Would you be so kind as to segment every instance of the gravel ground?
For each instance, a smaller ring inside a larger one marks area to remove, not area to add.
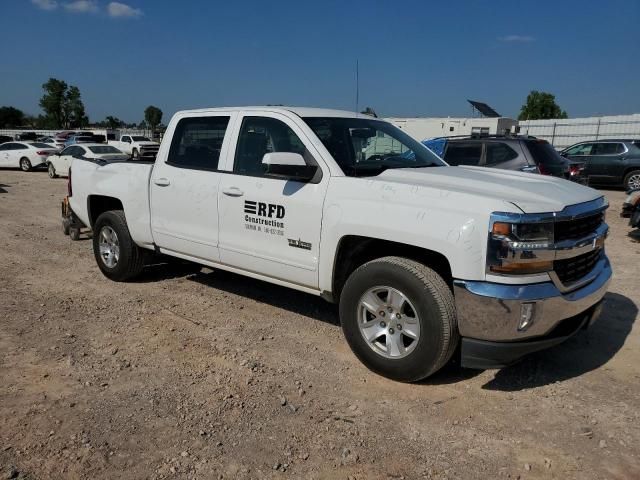
[[[48,479],[275,478],[335,479],[494,478],[623,479],[640,478],[640,332],[634,323],[638,317],[640,236],[629,235],[629,227],[618,215],[625,192],[608,190],[611,235],[607,247],[615,272],[602,317],[593,327],[559,346],[500,371],[464,370],[452,365],[423,384],[398,384],[370,373],[352,355],[342,337],[335,307],[315,297],[227,273],[177,263],[151,266],[137,283],[121,284],[106,280],[95,265],[89,240],[73,242],[61,232],[59,206],[67,185],[64,179],[50,180],[44,172],[3,171],[0,179],[0,478]]]

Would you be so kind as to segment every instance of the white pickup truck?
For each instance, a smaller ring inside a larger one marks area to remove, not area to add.
[[[108,144],[131,156],[135,159],[155,159],[159,149],[160,144],[156,142],[152,141],[148,138],[143,136],[125,134],[120,136],[120,140],[112,140],[108,141]]]
[[[565,180],[519,172],[471,167],[450,167],[428,149],[389,123],[350,112],[305,108],[247,107],[184,111],[173,115],[154,164],[142,162],[107,163],[74,159],[68,200],[75,218],[93,230],[93,247],[98,267],[110,280],[125,281],[142,272],[147,252],[154,251],[296,289],[339,303],[340,321],[348,343],[360,360],[372,370],[395,380],[416,381],[435,373],[456,353],[465,367],[486,368],[506,366],[527,354],[559,343],[596,320],[612,273],[603,245],[609,229],[605,222],[606,199],[597,191]]]

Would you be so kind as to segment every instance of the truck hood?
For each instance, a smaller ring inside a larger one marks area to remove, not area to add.
[[[482,167],[446,167],[411,168],[403,169],[388,169],[373,179],[377,181],[399,183],[447,191],[476,195],[514,204],[525,213],[540,213],[561,211],[567,206],[590,201],[602,197],[601,193],[591,188],[564,179],[536,174]]]

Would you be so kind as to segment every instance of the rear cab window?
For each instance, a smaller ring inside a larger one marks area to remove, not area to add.
[[[167,161],[166,163],[176,167],[206,170],[218,170],[220,155],[230,116],[207,116],[205,117],[190,117],[179,120],[174,132]]]

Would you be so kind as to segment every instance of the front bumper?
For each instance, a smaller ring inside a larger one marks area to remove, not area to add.
[[[508,349],[521,351],[522,355],[508,356],[509,363],[518,359],[523,355],[559,343],[567,338],[567,335],[558,335],[558,328],[572,320],[576,331],[585,323],[595,320],[596,306],[600,304],[606,292],[612,273],[608,258],[604,254],[594,268],[590,275],[593,279],[587,284],[570,292],[563,292],[552,282],[522,285],[513,285],[476,281],[455,280],[454,284],[459,330],[462,337],[463,365],[470,366],[482,364],[477,357],[473,362],[465,362],[465,345],[480,345],[484,342],[494,344],[493,350]],[[524,304],[534,305],[527,310],[533,314],[525,328],[518,328],[521,324]],[[489,363],[495,367],[504,366],[502,362]],[[477,368],[491,368],[486,365]],[[501,343],[506,344],[503,349]]]

